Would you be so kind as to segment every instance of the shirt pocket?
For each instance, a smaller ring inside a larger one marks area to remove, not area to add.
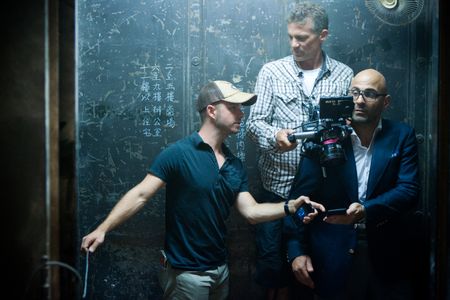
[[[322,97],[346,96],[348,96],[348,91],[349,87],[347,86],[345,82],[340,81],[336,81],[332,82],[327,82],[327,84],[320,84],[316,90],[316,93]]]
[[[307,102],[303,103],[299,95],[294,93],[287,93],[285,94],[275,94],[274,97],[275,98],[274,113],[273,119],[279,122],[294,122],[300,120],[304,120],[308,113]]]
[[[386,171],[385,173],[390,174],[397,174],[397,170],[400,168],[401,158],[399,152],[393,152],[389,158],[387,166]],[[394,181],[395,183],[395,180]]]

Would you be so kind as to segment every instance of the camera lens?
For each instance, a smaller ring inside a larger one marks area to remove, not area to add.
[[[335,143],[324,144],[322,147],[321,159],[320,157],[321,163],[325,166],[335,166],[339,165],[345,161],[345,154],[341,145],[335,142]]]

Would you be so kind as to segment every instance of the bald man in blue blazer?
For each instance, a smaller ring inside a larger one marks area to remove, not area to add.
[[[336,166],[324,167],[315,159],[306,157],[302,159],[289,199],[303,194],[324,205],[327,210],[345,208],[341,215],[325,215],[310,224],[297,226],[290,216],[285,217],[284,230],[289,261],[296,279],[303,284],[312,288],[318,299],[412,299],[412,286],[407,276],[408,266],[408,251],[412,250],[404,230],[407,230],[409,217],[417,204],[419,191],[417,142],[413,128],[403,123],[391,121],[382,118],[382,113],[389,105],[391,98],[388,93],[384,76],[376,70],[369,69],[359,72],[353,79],[350,89],[354,102],[354,109],[351,122],[353,133],[341,143],[347,158],[344,163]]]

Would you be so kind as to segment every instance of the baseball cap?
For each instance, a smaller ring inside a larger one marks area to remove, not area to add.
[[[210,82],[203,87],[200,91],[197,102],[197,111],[201,111],[210,104],[217,102],[222,100],[223,101],[231,103],[239,103],[243,105],[251,105],[255,103],[257,98],[256,94],[242,92],[236,87],[231,83],[226,81],[220,80]]]

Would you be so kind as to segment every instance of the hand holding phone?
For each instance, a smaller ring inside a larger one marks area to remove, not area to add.
[[[292,217],[297,225],[298,226],[302,224],[304,217],[305,217],[310,213],[314,212],[314,208],[309,204],[305,203],[303,204],[302,204],[292,216]]]
[[[349,208],[342,208],[332,209],[328,210],[325,214],[326,216],[322,220],[326,222],[332,224],[353,224],[364,217],[364,207],[359,203],[354,203],[350,204]]]

